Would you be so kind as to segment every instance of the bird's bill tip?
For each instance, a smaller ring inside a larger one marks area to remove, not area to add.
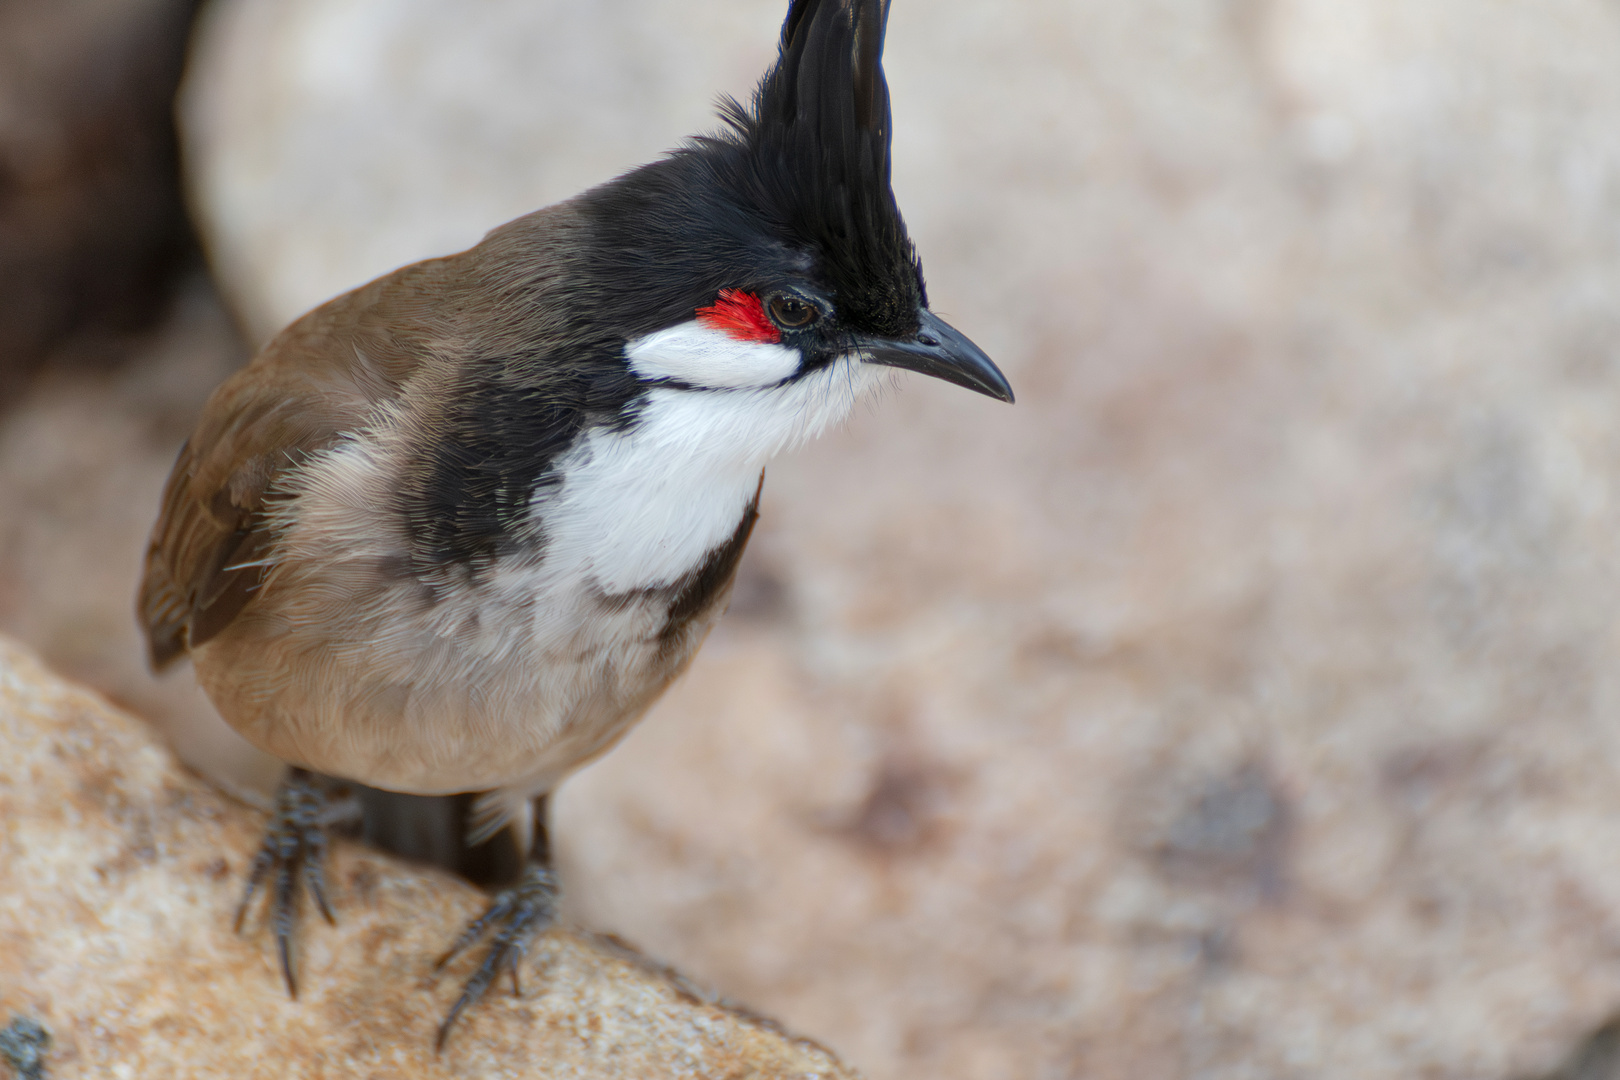
[[[909,370],[940,379],[1009,403],[1015,402],[1014,393],[1007,379],[986,353],[964,335],[931,312],[922,310],[918,332],[909,338],[863,337],[858,344],[865,362]]]

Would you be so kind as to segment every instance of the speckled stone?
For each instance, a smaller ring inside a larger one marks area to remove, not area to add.
[[[882,1080],[1355,1078],[1461,1080],[1545,1075],[1620,1012],[1620,8],[1613,0],[896,0],[885,46],[895,113],[894,181],[939,311],[996,357],[1020,396],[1012,408],[916,377],[840,432],[771,467],[739,603],[684,679],[625,743],[560,790],[554,832],[575,920],[624,937],[819,1039]],[[606,178],[705,125],[715,91],[746,92],[767,58],[785,2],[486,0],[473,16],[436,0],[216,0],[186,88],[186,136],[197,207],[227,295],[262,330],[399,262],[465,245],[498,221]]]

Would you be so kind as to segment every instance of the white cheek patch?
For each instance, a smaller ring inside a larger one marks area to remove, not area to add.
[[[531,505],[532,522],[548,536],[539,573],[566,584],[592,580],[608,595],[673,583],[732,535],[769,459],[845,418],[856,403],[887,379],[889,370],[846,357],[838,359],[798,379],[768,388],[705,393],[667,387],[650,389],[636,424],[622,433],[606,426],[593,431],[557,465],[563,484],[537,493]]]
[[[743,340],[723,330],[692,320],[643,337],[626,344],[626,355],[633,371],[641,377],[669,379],[699,387],[722,388],[755,388],[775,385],[790,377],[799,369],[800,357],[798,351],[773,343]]]

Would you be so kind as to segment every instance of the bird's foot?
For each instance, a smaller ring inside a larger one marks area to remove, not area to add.
[[[435,971],[442,970],[449,962],[493,929],[494,933],[483,961],[465,984],[461,993],[440,1026],[435,1048],[441,1050],[453,1025],[464,1011],[480,1000],[504,969],[510,974],[514,994],[520,994],[519,967],[530,942],[554,922],[560,887],[554,870],[536,863],[529,863],[518,883],[498,893],[485,912],[470,924],[435,965]]]
[[[327,923],[336,924],[327,897],[324,869],[328,842],[327,828],[353,813],[352,805],[333,799],[323,778],[303,769],[293,767],[278,790],[274,811],[250,870],[247,885],[233,924],[239,933],[252,900],[261,885],[268,883],[268,918],[274,934],[282,972],[290,995],[296,999],[297,989],[291,956],[293,935],[298,921],[302,887],[308,889]]]

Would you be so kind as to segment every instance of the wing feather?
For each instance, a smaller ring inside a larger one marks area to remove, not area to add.
[[[273,561],[275,536],[267,513],[284,472],[364,426],[380,404],[397,397],[425,357],[434,353],[440,340],[423,297],[457,273],[455,257],[410,266],[318,308],[285,330],[249,365],[222,385],[211,397],[195,432],[181,449],[164,491],[161,511],[150,538],[137,613],[147,637],[151,663],[157,670],[219,633],[248,605]]]
[[[425,446],[493,453],[521,440],[530,474],[542,468],[572,429],[564,421],[595,408],[603,378],[580,359],[602,351],[601,334],[562,318],[570,306],[557,297],[575,287],[557,270],[575,259],[583,231],[578,207],[564,202],[503,225],[468,252],[409,265],[323,305],[292,324],[210,398],[197,428],[177,457],[150,540],[137,607],[153,666],[160,669],[223,630],[251,603],[276,557],[275,506],[284,476],[318,453],[375,422],[383,405],[410,401]],[[526,371],[529,382],[503,397],[507,409],[525,412],[519,435],[503,430],[500,416],[472,415],[464,432],[451,423],[458,399],[444,392],[457,373],[494,367],[472,383],[496,385],[512,363]],[[620,408],[632,389],[613,382],[610,406]],[[566,399],[563,420],[549,420],[558,394]],[[499,446],[491,451],[484,428],[497,429]],[[605,368],[628,379],[621,362]]]

